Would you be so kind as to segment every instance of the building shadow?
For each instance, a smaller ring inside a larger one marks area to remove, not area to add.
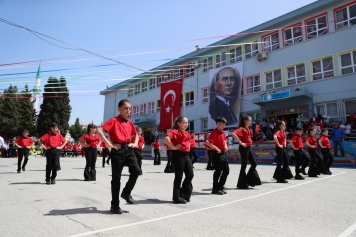
[[[36,182],[14,182],[16,183],[11,183],[8,185],[12,185],[25,184],[44,184],[46,183]]]
[[[95,207],[86,207],[84,208],[65,209],[61,210],[56,209],[49,211],[49,213],[43,215],[46,216],[56,216],[67,215],[86,214],[113,214],[109,211],[111,210],[99,210]],[[123,211],[123,213],[130,213],[127,211]]]

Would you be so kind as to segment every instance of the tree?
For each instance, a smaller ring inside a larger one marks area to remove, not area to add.
[[[30,134],[32,135],[36,135],[35,126],[37,118],[35,109],[33,107],[31,100],[32,95],[28,89],[28,85],[26,83],[25,88],[26,89],[20,92],[22,93],[19,93],[19,97],[17,100],[17,110],[19,115],[20,125],[20,126],[17,131],[18,134],[22,134],[23,130],[25,129],[29,130]]]
[[[37,127],[38,135],[40,136],[49,131],[50,123],[56,122],[59,126],[62,135],[65,135],[69,128],[69,124],[68,124],[70,117],[71,109],[68,89],[66,85],[66,80],[63,76],[59,80],[53,77],[49,77],[47,83],[44,87],[43,102],[40,107],[40,112],[38,116],[38,120]]]
[[[0,133],[5,135],[6,137],[11,138],[15,137],[15,136],[19,135],[18,132],[20,125],[21,122],[19,118],[20,116],[17,103],[18,91],[17,87],[15,86],[10,85],[8,89],[4,90],[3,94],[2,107],[0,111]]]
[[[78,141],[82,135],[83,136],[86,132],[86,129],[81,126],[79,121],[79,117],[78,119],[77,117],[75,122],[74,125],[71,126],[69,130],[71,137],[75,140],[73,141]]]

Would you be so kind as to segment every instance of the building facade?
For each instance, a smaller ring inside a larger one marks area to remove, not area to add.
[[[241,113],[247,113],[260,122],[265,116],[268,120],[273,117],[279,118],[283,116],[288,119],[300,115],[307,118],[311,117],[313,113],[330,116],[334,120],[345,121],[347,116],[356,113],[356,0],[320,0],[279,17],[205,47],[197,50],[116,85],[101,92],[105,97],[104,121],[118,114],[117,105],[121,99],[129,99],[132,104],[132,120],[148,134],[155,132],[160,121],[160,83],[180,78],[184,78],[181,100],[181,114],[187,116],[190,122],[190,130],[203,131],[208,130],[209,86],[209,74],[210,70],[243,62],[243,68],[240,109]]]

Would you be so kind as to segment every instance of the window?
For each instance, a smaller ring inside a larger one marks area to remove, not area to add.
[[[332,57],[328,57],[326,58],[317,60],[312,62],[313,74],[313,80],[317,80],[326,78],[333,77],[334,76],[333,63]]]
[[[203,94],[202,101],[204,103],[209,102],[209,92],[208,94],[209,90],[209,87],[204,87],[206,88],[202,88],[202,96]]]
[[[165,81],[169,81],[173,79],[174,72],[173,74],[173,72],[175,71],[170,71],[164,75],[165,79]]]
[[[288,85],[293,85],[306,82],[305,71],[305,67],[304,63],[300,63],[302,64],[299,64],[287,67],[287,71]]]
[[[258,52],[258,45],[257,41],[255,41],[249,44],[245,44],[245,59],[251,58],[256,56]]]
[[[139,94],[140,92],[140,84],[136,84],[135,87],[134,92],[135,94]]]
[[[345,111],[346,115],[353,116],[351,115],[356,114],[356,99],[351,99],[343,101],[345,102]]]
[[[296,44],[303,41],[302,33],[302,29],[301,24],[297,24],[297,25],[292,26],[285,29],[284,32],[284,46],[288,46]]]
[[[340,55],[341,67],[341,74],[344,75],[356,72],[356,50],[351,52],[345,53]]]
[[[329,116],[333,119],[338,119],[338,113],[337,102],[335,101],[327,101],[329,102],[321,103],[317,104],[316,107],[316,114],[324,115]]]
[[[141,83],[142,87],[142,92],[148,91],[147,90],[147,81],[145,81]]]
[[[154,101],[150,102],[148,102],[148,109],[147,114],[153,114],[154,112]]]
[[[310,39],[323,35],[328,33],[327,15],[325,15],[309,20],[306,21],[307,33],[307,38]]]
[[[266,89],[273,89],[277,88],[282,87],[281,73],[281,69],[279,69],[265,73],[266,79]]]
[[[160,100],[157,100],[157,104],[156,102],[157,106],[157,112],[161,111],[160,110]]]
[[[139,114],[139,106],[137,105],[135,106],[133,106],[133,117],[137,117]]]
[[[202,120],[202,127],[203,129],[201,130],[207,130],[208,128],[208,120],[209,119],[205,118],[203,119]]]
[[[194,130],[194,121],[189,121],[189,125],[187,129],[187,130],[192,131]]]
[[[242,61],[242,47],[240,46],[234,49],[230,50],[230,64],[231,64]]]
[[[154,89],[156,86],[156,79],[154,78],[150,79],[149,80],[149,89]]]
[[[184,99],[183,94],[181,94],[180,97],[180,108],[182,108],[184,104],[183,101],[183,97]]]
[[[213,59],[214,58],[210,57],[204,60],[203,61],[203,72],[205,72],[211,69],[213,69]]]
[[[164,82],[164,79],[162,75],[158,75],[160,76],[157,76],[157,87],[160,87],[161,83]]]
[[[194,66],[192,64],[188,64],[186,67],[186,77],[194,76]]]
[[[146,115],[146,103],[142,104],[140,106],[140,115]]]
[[[224,66],[226,66],[226,54],[224,51],[224,53],[216,55],[215,57],[217,58],[215,58],[216,68],[218,68]]]
[[[246,78],[246,93],[248,94],[261,91],[260,75],[255,75],[247,77]]]
[[[356,24],[356,4],[352,5],[351,5],[339,10],[336,10],[335,14],[336,18],[336,30],[340,30],[340,29],[348,27]]]
[[[128,96],[133,96],[134,92],[133,86],[131,86],[130,88],[129,86],[128,92]]]
[[[185,106],[194,105],[194,91],[189,92],[185,93]]]
[[[175,70],[175,79],[179,79],[184,77],[184,69],[182,68],[178,68],[180,69]]]
[[[277,31],[276,33],[274,33],[264,37],[262,37],[263,43],[264,41],[264,51],[268,52],[271,51],[278,49],[279,49],[279,35]]]

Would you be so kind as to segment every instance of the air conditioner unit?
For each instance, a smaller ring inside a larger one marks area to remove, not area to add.
[[[262,52],[257,54],[257,60],[259,61],[263,61],[261,60],[267,59],[267,53],[266,52]]]
[[[193,61],[191,64],[191,66],[195,69],[199,67],[200,66],[199,61]]]

